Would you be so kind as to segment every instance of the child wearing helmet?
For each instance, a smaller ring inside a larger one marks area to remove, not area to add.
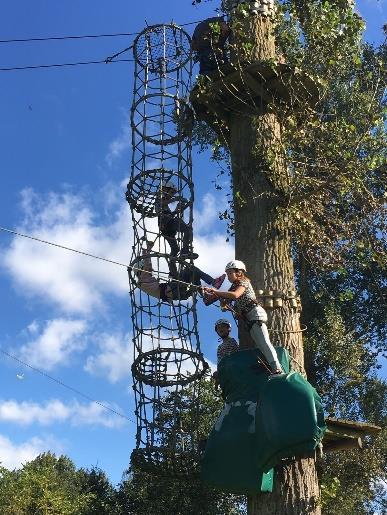
[[[237,260],[233,260],[226,265],[225,269],[228,279],[231,283],[231,286],[227,292],[221,291],[208,287],[204,288],[205,292],[225,301],[227,303],[234,302],[233,309],[238,317],[245,321],[248,326],[250,334],[255,343],[255,346],[261,351],[274,374],[282,373],[282,369],[275,350],[270,340],[266,324],[267,320],[267,313],[258,302],[250,281],[247,276],[245,264],[241,261]]]
[[[226,319],[219,319],[215,324],[215,330],[221,340],[221,342],[217,349],[217,361],[218,365],[222,358],[239,350],[239,346],[237,342],[234,338],[230,337],[231,327],[231,323]]]

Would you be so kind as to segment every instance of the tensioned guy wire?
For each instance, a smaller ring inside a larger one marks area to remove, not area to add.
[[[129,421],[135,423],[132,419],[129,418],[125,415],[109,407],[78,390],[55,378],[46,373],[39,369],[29,364],[4,350],[0,348],[0,353],[16,361],[26,367],[38,373],[64,387],[72,391],[78,395],[83,397],[88,400],[94,403],[116,415]]]
[[[130,33],[122,32],[116,33],[99,34],[83,35],[77,35],[55,36],[42,37],[22,38],[6,39],[0,40],[0,44],[34,42],[57,41],[70,40],[93,39],[103,38],[118,37],[137,36],[141,32],[134,32]],[[199,23],[204,20],[197,20],[199,21],[188,22],[184,24],[179,24],[179,26],[187,26]]]
[[[6,72],[28,70],[44,69],[81,66],[85,65],[98,64],[123,63],[134,62],[134,59],[117,59],[115,58],[132,48],[132,44],[130,46],[103,60],[95,60],[74,62],[62,63],[41,64],[35,65],[15,66],[1,67],[0,72]],[[111,34],[68,36],[55,36],[44,38],[23,38],[4,40],[0,40],[0,43],[16,43],[41,41],[62,40],[74,40],[90,38],[110,37],[119,36],[131,36],[140,35],[139,31],[132,33],[121,33]],[[187,26],[199,23],[203,20],[189,22],[179,26]],[[177,26],[173,21],[172,23]]]

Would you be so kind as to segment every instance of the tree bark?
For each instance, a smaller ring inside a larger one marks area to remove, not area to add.
[[[234,201],[236,258],[245,262],[254,289],[267,289],[285,292],[295,289],[294,269],[291,254],[291,238],[285,215],[279,215],[278,208],[281,204],[281,192],[285,192],[289,179],[287,171],[280,158],[272,156],[272,149],[281,141],[281,128],[276,115],[265,110],[262,104],[259,114],[249,115],[233,112],[230,119],[230,140]],[[250,497],[248,501],[248,514],[253,515],[297,515],[308,514],[319,515],[321,511],[318,503],[319,487],[313,458],[294,461],[288,460],[285,465],[279,465],[276,470],[273,493]],[[304,360],[302,334],[300,330],[299,311],[284,300],[284,306],[269,313],[269,328],[273,344],[286,347],[293,359],[292,368],[304,372]],[[275,43],[270,19],[259,16],[249,16],[241,21],[244,31],[236,30],[233,36],[233,50],[234,62],[242,61],[240,50],[248,40],[252,45],[251,60],[272,59],[275,55]],[[239,335],[241,347],[248,347],[252,344],[242,328]]]

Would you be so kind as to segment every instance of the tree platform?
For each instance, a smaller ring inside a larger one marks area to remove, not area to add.
[[[381,431],[380,427],[375,425],[362,422],[358,422],[332,418],[328,418],[325,420],[327,427],[323,440],[323,448],[324,452],[330,452],[349,449],[362,448],[362,438],[368,435],[374,435]]]
[[[239,67],[229,64],[223,65],[216,71],[208,75],[198,82],[191,92],[190,99],[198,119],[206,122],[222,137],[227,139],[229,134],[229,118],[232,113],[243,114],[248,116],[260,114],[265,110],[274,111],[279,110],[304,108],[306,104],[313,108],[320,99],[320,85],[306,73],[294,67],[284,64],[267,61],[257,61],[250,63],[243,63]]]

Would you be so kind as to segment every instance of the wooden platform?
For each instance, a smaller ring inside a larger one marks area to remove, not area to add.
[[[382,430],[379,426],[361,422],[357,422],[339,419],[326,418],[327,430],[325,433],[323,441],[323,452],[330,452],[358,448],[362,448],[362,438],[368,435],[374,435]]]
[[[218,132],[221,125],[224,132],[223,136],[228,136],[229,117],[231,113],[239,113],[248,115],[261,114],[263,105],[266,109],[273,110],[286,108],[298,109],[306,104],[313,108],[320,99],[319,85],[310,76],[294,67],[284,64],[276,64],[266,61],[256,61],[252,63],[245,63],[239,69],[230,64],[224,65],[217,71],[209,75],[208,81],[203,88],[196,86],[192,90],[190,99],[199,120],[205,121]]]

